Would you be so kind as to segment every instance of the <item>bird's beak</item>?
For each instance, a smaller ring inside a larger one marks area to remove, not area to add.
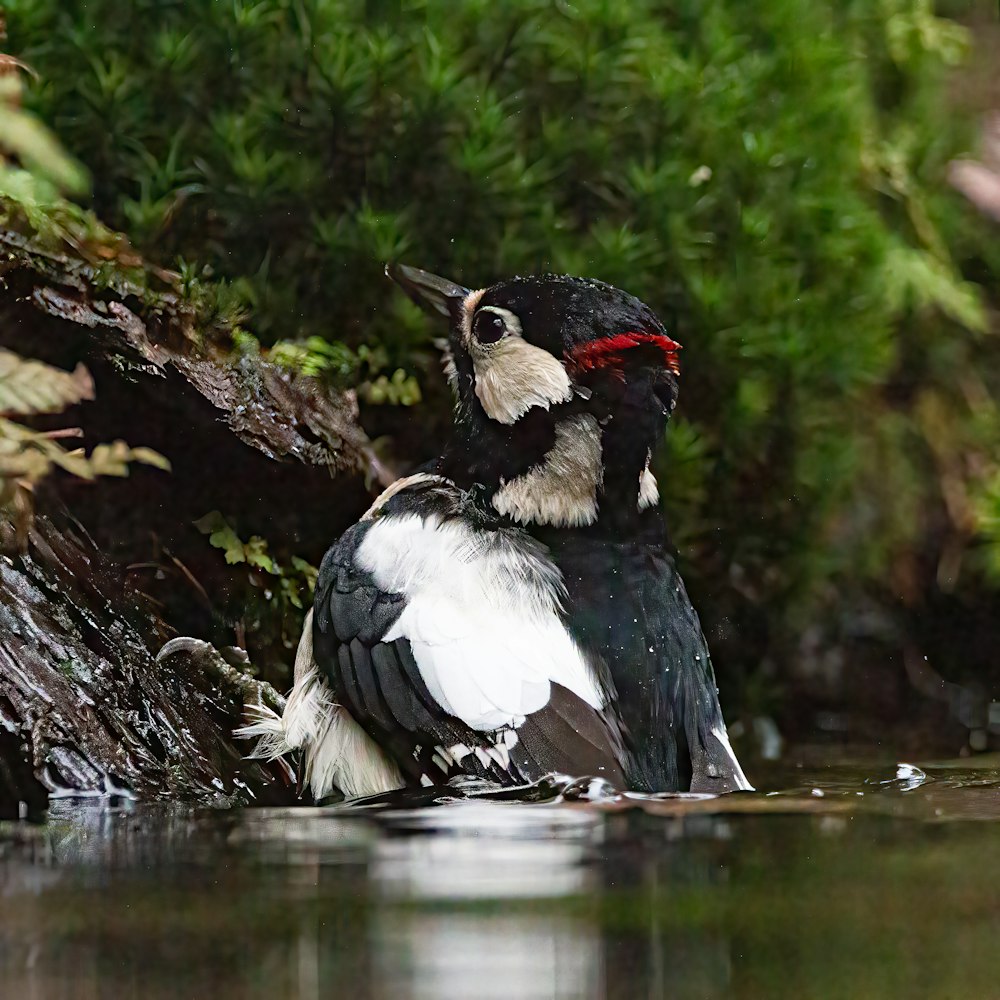
[[[457,311],[469,293],[469,289],[443,278],[419,269],[396,263],[386,264],[385,274],[398,284],[414,302],[426,308],[430,308],[449,319],[455,318]]]

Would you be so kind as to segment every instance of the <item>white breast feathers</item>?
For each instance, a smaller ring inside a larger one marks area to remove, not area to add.
[[[488,732],[505,725],[517,725],[548,702],[551,682],[560,683],[595,708],[603,707],[605,698],[588,662],[564,626],[560,608],[562,584],[558,569],[524,537],[512,531],[481,531],[459,520],[444,521],[434,516],[387,516],[374,524],[357,551],[357,562],[372,575],[380,590],[404,594],[407,606],[384,640],[408,639],[423,681],[442,709],[478,731]]]

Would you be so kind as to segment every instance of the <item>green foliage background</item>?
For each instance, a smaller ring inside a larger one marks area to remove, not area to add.
[[[252,330],[263,342],[308,340],[330,377],[351,384],[375,370],[403,369],[424,382],[438,329],[385,285],[381,262],[399,258],[477,286],[516,272],[569,271],[614,282],[652,303],[685,346],[680,411],[657,464],[676,539],[703,594],[735,588],[768,614],[773,638],[792,650],[805,624],[832,618],[849,595],[863,592],[919,609],[930,587],[982,584],[979,543],[997,518],[998,361],[989,304],[1000,269],[1000,241],[943,182],[947,159],[972,145],[972,122],[948,105],[946,83],[969,43],[961,26],[935,16],[927,0],[632,0],[401,2],[390,0],[17,0],[7,5],[11,48],[41,75],[30,102],[93,175],[96,211],[154,260],[230,280],[252,308]],[[420,411],[404,410],[399,421],[421,421]]]

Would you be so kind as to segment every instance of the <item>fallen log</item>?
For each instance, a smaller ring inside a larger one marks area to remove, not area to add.
[[[57,363],[82,352],[92,359],[112,362],[118,374],[132,380],[169,377],[172,370],[213,408],[240,440],[273,459],[294,459],[307,465],[324,467],[335,473],[354,472],[386,480],[390,473],[382,468],[357,420],[357,403],[353,392],[332,393],[315,379],[298,376],[255,355],[239,356],[233,349],[232,332],[224,323],[200,324],[197,307],[171,289],[155,288],[150,285],[156,275],[170,277],[169,272],[149,270],[143,283],[78,258],[45,249],[15,231],[0,229],[0,276],[3,280],[1,307],[7,321],[0,342],[11,349]],[[54,327],[31,315],[26,305],[63,323]]]

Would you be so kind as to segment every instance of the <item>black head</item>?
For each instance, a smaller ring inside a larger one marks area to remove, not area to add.
[[[386,270],[413,299],[449,319],[449,377],[457,397],[457,451],[471,480],[514,493],[513,481],[542,465],[567,470],[556,487],[551,476],[545,488],[562,490],[565,499],[582,480],[592,503],[574,502],[570,523],[591,523],[602,497],[615,493],[614,503],[635,512],[637,491],[645,481],[650,504],[648,459],[676,402],[679,344],[672,340],[652,310],[635,297],[603,282],[568,276],[548,275],[513,278],[476,291],[416,269],[395,265]],[[514,501],[494,500],[498,510]]]
[[[472,290],[417,269],[395,264],[386,271],[418,302],[450,319],[449,347],[454,365],[453,384],[463,408],[474,408],[474,398],[479,400],[486,417],[510,425],[535,406],[553,406],[596,393],[595,412],[620,400],[627,384],[637,378],[649,384],[668,415],[676,402],[679,344],[672,340],[653,311],[639,299],[605,282],[569,276],[549,275],[510,278],[482,290]]]
[[[676,353],[680,346],[668,337],[665,329],[651,309],[634,296],[606,283],[591,279],[559,275],[514,277],[483,290],[475,306],[477,311],[495,309],[508,311],[517,316],[526,339],[569,361],[584,356],[600,344],[633,333],[645,338],[658,338],[661,350],[657,360],[670,362],[676,372]],[[622,350],[632,345],[621,342],[616,346]]]

